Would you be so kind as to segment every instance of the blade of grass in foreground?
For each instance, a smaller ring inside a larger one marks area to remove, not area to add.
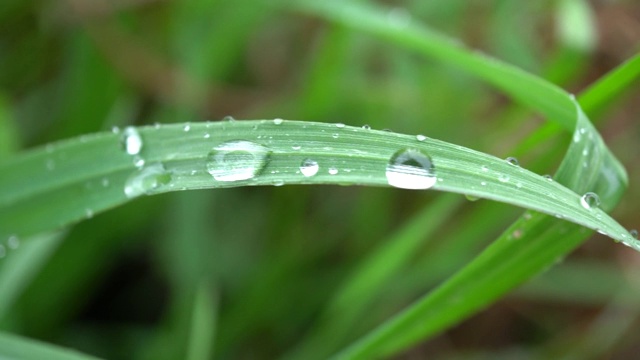
[[[0,181],[0,238],[21,237],[66,225],[123,203],[141,195],[188,189],[291,184],[359,184],[377,186],[394,185],[401,188],[430,188],[491,199],[559,216],[582,225],[607,232],[614,239],[635,244],[627,232],[598,207],[582,205],[580,196],[565,187],[502,159],[438,140],[333,124],[309,123],[276,119],[272,121],[240,121],[221,123],[169,125],[126,129],[124,134],[103,133],[70,140],[28,152],[0,166],[3,176]],[[590,150],[603,144],[585,140],[588,135],[597,140],[599,135],[590,129],[583,142]],[[599,149],[593,151],[592,161],[604,162],[607,153]],[[620,187],[613,187],[614,194]]]
[[[574,133],[573,140],[555,179],[577,192],[594,191],[601,194],[604,208],[610,209],[617,203],[627,184],[626,174],[619,163],[607,149],[574,99],[559,88],[543,80],[483,55],[475,54],[449,39],[411,22],[409,16],[399,17],[367,5],[353,2],[321,2],[299,1],[298,5],[302,10],[383,38],[397,44],[458,66],[496,86],[518,101],[535,109]],[[540,214],[527,213],[475,260],[439,288],[338,355],[343,358],[362,358],[392,354],[440,331],[489,303],[513,287],[547,267],[583,241],[588,236],[585,232],[570,225]]]

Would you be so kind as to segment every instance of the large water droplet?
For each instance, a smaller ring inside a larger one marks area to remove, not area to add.
[[[436,183],[437,179],[435,175],[435,168],[430,156],[417,149],[402,149],[393,154],[386,168],[386,175],[389,185],[400,188],[409,189],[429,189]]]
[[[135,172],[129,177],[125,183],[124,192],[127,197],[131,198],[146,194],[153,193],[171,182],[171,174],[165,170],[164,166],[160,163],[155,163],[143,168],[140,170]]]
[[[234,181],[247,180],[253,178],[261,172],[269,161],[269,149],[259,144],[243,140],[236,140],[223,143],[215,147],[208,155],[206,167],[208,172],[213,176],[215,180],[227,182]]]
[[[126,152],[130,155],[135,155],[139,154],[143,145],[142,139],[136,128],[130,126],[124,129],[122,141]]]
[[[598,195],[592,192],[587,192],[581,197],[580,202],[582,206],[586,209],[591,209],[595,207],[596,208],[600,206],[600,200],[598,196]]]
[[[304,160],[303,160],[299,168],[301,173],[306,177],[310,177],[316,175],[319,169],[319,166],[317,162],[311,159],[306,159]]]

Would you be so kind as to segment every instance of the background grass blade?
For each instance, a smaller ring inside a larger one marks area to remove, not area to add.
[[[35,360],[40,359],[63,360],[88,360],[97,358],[74,351],[36,341],[5,333],[0,333],[0,357],[7,359],[14,359]]]

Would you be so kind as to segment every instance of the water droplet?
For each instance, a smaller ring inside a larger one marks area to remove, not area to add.
[[[116,126],[113,126],[111,130],[113,132],[111,133],[118,134],[120,132],[120,128]]]
[[[154,129],[159,129],[161,128],[161,124],[157,122],[155,122],[153,126],[154,126]]]
[[[136,197],[145,194],[150,194],[160,189],[171,182],[171,174],[165,170],[164,166],[160,163],[154,163],[135,172],[126,180],[124,190],[125,195],[130,198]]]
[[[235,118],[232,116],[228,115],[224,117],[223,116],[223,121],[231,122],[235,121]]]
[[[293,145],[292,147],[292,151],[293,150],[297,151],[301,149],[301,146],[299,145]]]
[[[504,160],[506,161],[510,164],[515,166],[519,166],[519,164],[518,160],[514,157],[509,157]]]
[[[487,182],[483,181],[481,183],[482,186],[486,186],[487,184]]]
[[[466,199],[473,202],[479,200],[480,198],[476,196],[468,194],[465,194]]]
[[[498,179],[501,182],[505,183],[509,181],[509,176],[505,175],[506,174],[501,174]]]
[[[190,124],[188,123],[186,124],[185,124],[183,128],[184,132],[189,132],[191,128]]]
[[[7,241],[7,245],[9,249],[17,249],[20,245],[20,240],[17,235],[10,235]]]
[[[588,131],[584,128],[580,128],[579,130],[580,134],[584,134]]]
[[[517,188],[522,188],[522,186],[523,186],[521,182],[517,182],[516,185]]]
[[[417,136],[416,134],[416,139],[419,141],[423,141],[427,139],[427,137],[425,135],[419,134]]]
[[[338,128],[344,128],[345,126],[345,124],[341,123],[337,123],[334,125]]]
[[[582,154],[583,156],[587,156],[589,155],[589,151],[586,147],[585,149],[583,149]]]
[[[400,188],[409,189],[429,189],[436,183],[437,179],[435,175],[435,168],[432,160],[430,156],[417,149],[402,149],[393,154],[386,168],[386,177],[389,185]]]
[[[210,134],[209,133],[205,133],[203,137],[206,139],[209,139],[210,138]]]
[[[340,136],[339,135],[338,133],[334,133],[333,135],[332,133],[332,137],[335,139],[336,139]]]
[[[638,231],[635,229],[633,229],[629,231],[630,236],[635,239],[638,239]]]
[[[249,141],[241,140],[235,140],[222,143],[217,146],[209,153],[206,166],[209,173],[213,176],[215,180],[227,182],[234,181],[247,180],[253,178],[261,172],[269,161],[269,149],[261,145]]]
[[[46,168],[49,170],[54,170],[55,168],[55,161],[51,159],[50,159],[46,161]]]
[[[596,208],[600,206],[600,200],[597,194],[596,194],[592,192],[587,192],[581,197],[580,202],[583,207],[584,208],[589,210],[595,207]]]
[[[130,155],[135,155],[139,154],[143,145],[142,139],[136,128],[132,126],[125,128],[122,141],[126,152]]]
[[[145,163],[145,160],[141,157],[139,156],[135,156],[133,159],[134,166],[139,169],[143,167]]]
[[[575,131],[573,135],[573,140],[575,143],[579,143],[581,139],[581,136],[579,132],[577,131]]]
[[[553,181],[553,177],[551,175],[547,174],[543,175],[543,177],[544,178],[548,181],[552,182]]]
[[[274,180],[273,183],[273,185],[277,187],[282,186],[283,186],[285,182],[282,180]]]
[[[110,183],[108,178],[103,178],[101,181],[102,186],[104,187],[108,187]]]
[[[304,159],[306,160],[303,160],[299,168],[301,173],[306,177],[310,177],[316,175],[319,169],[319,166],[317,162],[313,160],[309,159]]]
[[[328,170],[328,173],[331,175],[335,175],[339,173],[338,169],[334,167],[330,167]]]
[[[273,118],[273,122],[275,125],[279,125],[283,123],[283,119],[279,118],[275,118],[274,120]]]
[[[482,165],[481,168],[482,171],[484,172],[488,172],[489,169],[488,168],[486,165]]]
[[[367,130],[371,130],[371,126],[367,124],[366,124],[362,126],[362,129]]]
[[[85,211],[85,215],[87,219],[91,219],[94,215],[94,214],[93,210],[92,210],[88,208],[86,208]]]

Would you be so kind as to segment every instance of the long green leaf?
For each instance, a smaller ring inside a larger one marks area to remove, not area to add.
[[[601,209],[581,206],[581,196],[559,184],[499,158],[438,140],[345,126],[338,124],[262,120],[221,123],[167,125],[127,129],[130,133],[139,135],[143,145],[140,157],[128,154],[123,147],[123,134],[102,133],[70,140],[28,152],[0,165],[0,171],[5,175],[0,180],[0,238],[14,236],[22,237],[72,223],[130,200],[140,195],[190,189],[231,187],[255,185],[309,184],[357,184],[377,186],[389,186],[388,173],[409,180],[398,187],[414,187],[413,180],[433,182],[433,189],[487,198],[562,217],[581,225],[606,232],[614,239],[634,243],[627,232]],[[398,172],[389,163],[395,153],[409,150],[408,165],[416,165],[414,157],[429,156],[435,168],[433,177],[418,167],[410,166]],[[307,158],[318,163],[319,171],[313,176],[303,176],[300,167]],[[256,176],[245,180],[230,181],[240,169],[254,169]],[[594,151],[593,162],[603,162],[606,152]],[[587,135],[599,140],[599,135],[590,129]],[[584,140],[585,148],[595,148],[595,144]],[[614,195],[621,190],[619,186],[609,188]],[[218,175],[218,181],[210,172]]]

